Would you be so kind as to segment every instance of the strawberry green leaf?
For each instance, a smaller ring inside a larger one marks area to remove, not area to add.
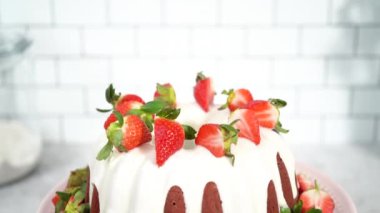
[[[119,147],[122,143],[123,137],[123,133],[121,129],[113,124],[111,124],[109,128],[107,130],[107,136],[109,140],[115,147]]]
[[[145,124],[148,128],[151,133],[153,130],[153,121],[149,119],[143,119],[143,120]]]
[[[163,108],[165,109],[163,109],[156,114],[157,116],[168,119],[173,120],[174,120],[179,116],[181,109]]]
[[[293,206],[293,213],[301,213],[302,211],[303,202],[304,201],[300,200]]]
[[[118,123],[118,124],[119,127],[123,126],[124,122],[124,120],[123,115],[119,112],[115,110],[114,109],[113,113],[117,119]]]
[[[290,208],[286,208],[282,207],[280,209],[280,213],[292,213],[291,209]]]
[[[112,111],[112,109],[102,109],[96,108],[97,111],[102,113],[106,113]]]
[[[190,140],[195,139],[197,131],[195,129],[188,125],[182,125],[183,128],[185,133],[185,139]]]
[[[275,128],[276,131],[280,133],[288,133],[289,131],[289,130],[282,128],[282,125],[280,121],[277,121]]]
[[[287,102],[283,100],[279,99],[269,99],[269,102],[274,106],[278,108],[282,108],[286,106],[287,104]]]
[[[113,146],[111,142],[109,140],[106,145],[101,149],[96,158],[98,160],[103,160],[107,159],[110,154],[112,151]]]
[[[56,194],[57,194],[61,201],[67,202],[70,198],[71,194],[66,192],[56,192]]]
[[[157,83],[156,89],[159,96],[154,99],[157,100],[165,102],[170,106],[171,106],[175,107],[176,103],[176,94],[174,88],[170,85],[167,86],[163,85]]]
[[[151,101],[147,103],[140,108],[141,110],[147,113],[154,114],[158,113],[160,111],[164,108],[165,108],[166,104],[165,102],[158,100],[154,100],[156,101]]]
[[[136,115],[140,117],[140,116],[144,114],[144,113],[145,112],[140,109],[130,109],[127,114],[132,115]]]
[[[196,82],[198,82],[198,81],[206,79],[206,77],[203,73],[202,71],[198,73],[197,72]]]
[[[305,213],[322,213],[322,210],[313,208],[309,210]]]

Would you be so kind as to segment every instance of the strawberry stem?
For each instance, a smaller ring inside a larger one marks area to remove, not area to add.
[[[206,77],[203,73],[202,71],[198,73],[197,72],[196,82],[198,82],[198,81],[206,79]]]

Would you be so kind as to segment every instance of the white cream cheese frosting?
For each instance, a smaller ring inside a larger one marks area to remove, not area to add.
[[[261,142],[257,145],[247,139],[239,138],[237,145],[231,148],[236,157],[234,166],[227,157],[217,158],[202,146],[195,146],[193,140],[185,142],[185,147],[174,154],[160,168],[155,162],[155,148],[153,142],[147,143],[126,153],[119,153],[115,150],[106,161],[93,161],[90,165],[91,177],[90,182],[96,185],[99,193],[100,212],[108,213],[133,212],[162,212],[164,208],[166,197],[170,188],[175,185],[179,186],[183,191],[187,212],[201,213],[203,192],[206,184],[211,181],[216,183],[222,201],[223,211],[227,213],[242,212],[266,212],[267,206],[267,190],[268,184],[272,179],[276,189],[278,200],[280,206],[287,206],[283,195],[276,157],[278,152],[286,165],[292,187],[293,195],[297,196],[297,189],[295,181],[295,163],[293,155],[288,146],[281,136],[272,130],[265,128],[260,128]],[[229,110],[218,111],[216,106],[207,113],[203,112],[201,108],[195,104],[181,105],[181,113],[177,121],[183,124],[192,125],[197,131],[204,123],[228,123]]]

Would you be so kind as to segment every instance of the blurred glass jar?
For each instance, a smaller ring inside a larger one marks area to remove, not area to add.
[[[14,81],[18,80],[13,78],[13,73],[18,64],[21,62],[24,57],[26,50],[31,46],[32,41],[22,34],[13,32],[9,33],[0,33],[0,76],[4,82],[7,79],[13,81],[4,86],[8,91],[7,95],[0,100],[6,108],[7,115],[8,119],[0,119],[0,185],[13,181],[22,177],[29,173],[37,164],[41,151],[41,140],[38,134],[35,133],[26,127],[20,122],[14,119],[15,97],[15,86]]]

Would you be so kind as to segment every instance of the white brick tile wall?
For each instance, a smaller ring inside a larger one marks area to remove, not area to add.
[[[106,0],[54,0],[55,22],[59,24],[104,24],[106,21]]]
[[[164,6],[165,16],[164,14],[165,19],[165,23],[170,24],[200,24],[211,25],[216,23],[217,13],[217,0],[190,0],[192,1],[184,0],[166,0]]]
[[[352,58],[348,59],[336,59],[328,61],[328,76],[327,80],[329,84],[334,85],[375,85],[378,83],[379,75],[379,66],[377,61],[372,59],[359,59]]]
[[[324,60],[320,59],[283,59],[281,60],[276,60],[274,64],[274,75],[273,80],[276,85],[286,85],[290,86],[303,85],[322,85],[324,80],[325,71],[325,67]]]
[[[380,107],[378,107],[380,103],[380,89],[358,89],[354,91],[353,96],[354,100],[353,111],[354,114],[380,114]]]
[[[109,14],[111,23],[116,23],[121,24],[119,23],[136,24],[159,24],[161,21],[161,5],[159,0],[109,0],[110,7]]]
[[[189,30],[185,29],[161,28],[152,28],[150,29],[140,29],[138,32],[138,37],[137,41],[138,43],[138,53],[143,56],[189,56]]]
[[[298,33],[296,28],[266,28],[262,29],[253,29],[249,31],[248,46],[250,55],[293,55],[297,54],[298,50],[297,42],[298,38]]]
[[[34,96],[32,103],[35,103],[36,110],[38,114],[47,115],[72,114],[78,114],[83,113],[84,109],[84,99],[83,90],[80,88],[45,88],[43,89],[37,89]]]
[[[319,119],[311,118],[290,118],[285,122],[283,118],[282,120],[282,124],[283,122],[284,127],[289,129],[289,133],[288,134],[284,134],[284,138],[291,143],[310,144],[317,144],[321,143],[321,123]]]
[[[90,28],[84,30],[83,36],[84,42],[84,50],[85,54],[94,55],[131,55],[135,54],[135,44],[136,46],[135,37],[135,30],[131,29],[121,29],[117,28],[113,29],[109,28]]]
[[[40,24],[40,23],[44,24],[51,23],[50,0],[11,0],[5,1],[7,0],[2,0],[0,10],[0,18],[2,23],[9,24]]]
[[[34,70],[33,68],[34,74],[34,82],[39,85],[53,84],[57,83],[57,79],[56,62],[52,59],[38,59],[34,60]]]
[[[109,64],[107,60],[103,59],[69,59],[67,60],[61,60],[58,64],[59,76],[60,80],[59,82],[64,85],[73,85],[71,84],[80,85],[97,85],[106,87],[110,83],[109,68]]]
[[[79,55],[80,51],[80,34],[77,29],[65,28],[34,28],[29,31],[30,36],[34,41],[32,48],[32,53],[38,55]]]
[[[322,89],[303,89],[299,91],[299,108],[298,110],[300,114],[313,114],[317,115],[336,114],[348,114],[350,110],[350,95],[349,90],[343,89],[326,89],[320,88]]]
[[[87,117],[80,117],[77,116],[73,117],[65,117],[63,120],[63,130],[65,141],[69,143],[99,143],[103,137],[104,132],[103,125],[103,121],[97,118]]]
[[[329,0],[308,1],[302,0],[278,0],[277,3],[277,22],[283,24],[326,24],[328,17],[328,8]],[[294,9],[297,8],[297,11]]]
[[[13,77],[0,75],[0,100],[10,100],[0,102],[0,117],[18,117],[38,130],[47,142],[95,142],[105,117],[93,110],[97,107],[108,107],[104,99],[104,91],[109,82],[113,82],[118,91],[140,94],[146,101],[151,99],[157,82],[163,83],[170,82],[176,89],[179,102],[194,102],[193,89],[196,73],[203,70],[205,74],[213,78],[217,93],[224,89],[245,87],[251,90],[255,99],[282,98],[289,104],[282,112],[282,123],[292,131],[286,138],[295,143],[333,143],[360,142],[369,143],[380,138],[374,131],[380,127],[380,36],[380,14],[380,0],[320,0],[316,1],[290,0],[84,0],[0,0],[0,32],[25,32],[35,41],[27,59],[14,70]],[[220,103],[225,101],[225,97],[218,94],[215,101]],[[16,104],[12,107],[12,96]]]
[[[301,45],[301,50],[302,54],[309,55],[348,55],[353,53],[354,49],[354,30],[350,28],[334,27],[312,27],[310,28],[304,28],[302,32]]]
[[[380,22],[379,17],[378,11],[380,10],[380,2],[377,0],[332,0],[333,9],[332,7],[333,23],[354,23],[359,24],[378,23]]]
[[[338,143],[340,144],[353,142],[368,143],[372,143],[373,139],[374,131],[375,130],[374,125],[375,123],[373,118],[367,119],[345,118],[338,118],[336,119],[330,118],[325,121],[324,130],[325,139],[326,143],[333,144]]]
[[[238,29],[222,28],[210,28],[212,29],[206,28],[208,29],[197,29],[193,31],[192,49],[192,53],[197,56],[203,57],[208,56],[217,57],[240,56],[244,53],[243,42],[243,30]]]
[[[379,37],[380,33],[380,28],[364,28],[359,30],[359,45],[358,50],[359,54],[380,54],[380,41]]]
[[[222,12],[221,21],[224,24],[239,24],[246,25],[250,24],[267,25],[272,23],[273,13],[273,0],[221,0],[221,14]]]

